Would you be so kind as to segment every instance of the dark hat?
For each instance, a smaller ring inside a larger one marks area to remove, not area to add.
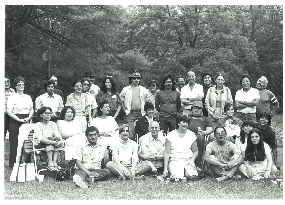
[[[88,71],[85,73],[85,77],[91,76],[95,76],[95,73],[92,71]]]
[[[130,78],[141,78],[141,76],[139,72],[138,71],[134,71],[129,77]]]
[[[194,107],[198,107],[203,108],[203,103],[200,101],[194,101],[193,106]]]

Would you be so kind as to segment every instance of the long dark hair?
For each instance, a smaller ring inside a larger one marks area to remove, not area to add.
[[[261,161],[265,160],[266,155],[264,147],[264,143],[262,134],[260,130],[256,128],[253,128],[249,133],[247,141],[247,144],[245,152],[245,156],[244,160],[247,161]],[[251,136],[253,133],[257,133],[260,137],[260,140],[257,145],[255,145],[252,143]]]
[[[175,86],[176,84],[174,79],[171,74],[167,74],[165,75],[164,75],[161,85],[160,90],[165,90],[165,83],[168,78],[170,78],[172,82],[172,89],[170,90],[175,91]]]
[[[105,93],[107,93],[107,89],[105,83],[107,79],[109,79],[111,83],[112,87],[111,88],[111,92],[113,95],[117,93],[116,81],[112,78],[114,77],[110,77],[108,76],[104,78],[102,82],[101,91]]]
[[[101,107],[102,109],[105,104],[109,104],[109,101],[107,99],[103,99],[98,105],[97,110],[98,116],[102,116],[102,114]]]
[[[249,125],[253,127],[254,128],[255,127],[253,122],[251,121],[244,121],[241,127],[240,135],[240,139],[243,145],[245,142],[245,134],[243,129],[242,128],[247,125]]]
[[[74,108],[71,106],[65,106],[61,111],[59,118],[59,120],[64,120],[65,119],[65,115],[68,109],[72,109],[71,110],[73,114],[73,118],[70,120],[73,120],[75,116],[76,112]]]

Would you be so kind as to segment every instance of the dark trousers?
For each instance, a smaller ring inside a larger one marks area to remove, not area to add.
[[[10,117],[9,132],[9,136],[10,148],[9,163],[9,167],[13,168],[14,164],[16,161],[17,151],[18,141],[19,129],[20,127],[23,123],[17,121],[11,118]],[[29,114],[15,114],[19,117],[17,118],[23,119],[29,116],[27,115]]]
[[[162,129],[166,135],[168,128],[169,130],[169,132],[175,129],[176,125],[176,116],[172,117],[166,117],[160,116],[159,120],[160,122],[160,129]]]
[[[9,129],[10,118],[8,114],[4,113],[4,141],[5,139],[6,134]]]

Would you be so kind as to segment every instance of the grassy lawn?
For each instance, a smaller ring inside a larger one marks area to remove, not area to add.
[[[36,182],[29,182],[23,183],[9,182],[9,179],[11,171],[8,167],[8,148],[9,143],[5,141],[4,166],[4,199],[27,199],[31,200],[35,199],[48,200],[73,199],[76,200],[114,199],[149,200],[169,200],[174,199],[178,200],[195,199],[279,199],[283,199],[283,187],[279,188],[269,180],[264,180],[256,181],[243,179],[239,181],[230,180],[218,183],[208,176],[199,181],[186,183],[180,182],[171,182],[167,183],[158,181],[147,176],[145,181],[140,180],[130,181],[120,181],[114,178],[103,182],[96,182],[93,187],[83,190],[75,186],[72,181],[58,182],[53,178],[45,178],[44,183]],[[281,172],[276,175],[283,180],[283,115],[274,116],[272,125],[277,134],[278,150],[278,164],[281,168]]]

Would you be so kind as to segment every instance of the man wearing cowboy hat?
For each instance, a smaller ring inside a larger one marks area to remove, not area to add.
[[[130,128],[130,139],[134,139],[134,122],[138,119],[145,115],[144,106],[146,101],[152,102],[151,101],[151,94],[149,90],[142,86],[140,86],[140,81],[141,77],[140,72],[136,71],[130,75],[129,78],[129,86],[124,87],[120,94],[121,99],[123,103],[122,102],[122,107],[126,114],[125,120],[128,124]]]

